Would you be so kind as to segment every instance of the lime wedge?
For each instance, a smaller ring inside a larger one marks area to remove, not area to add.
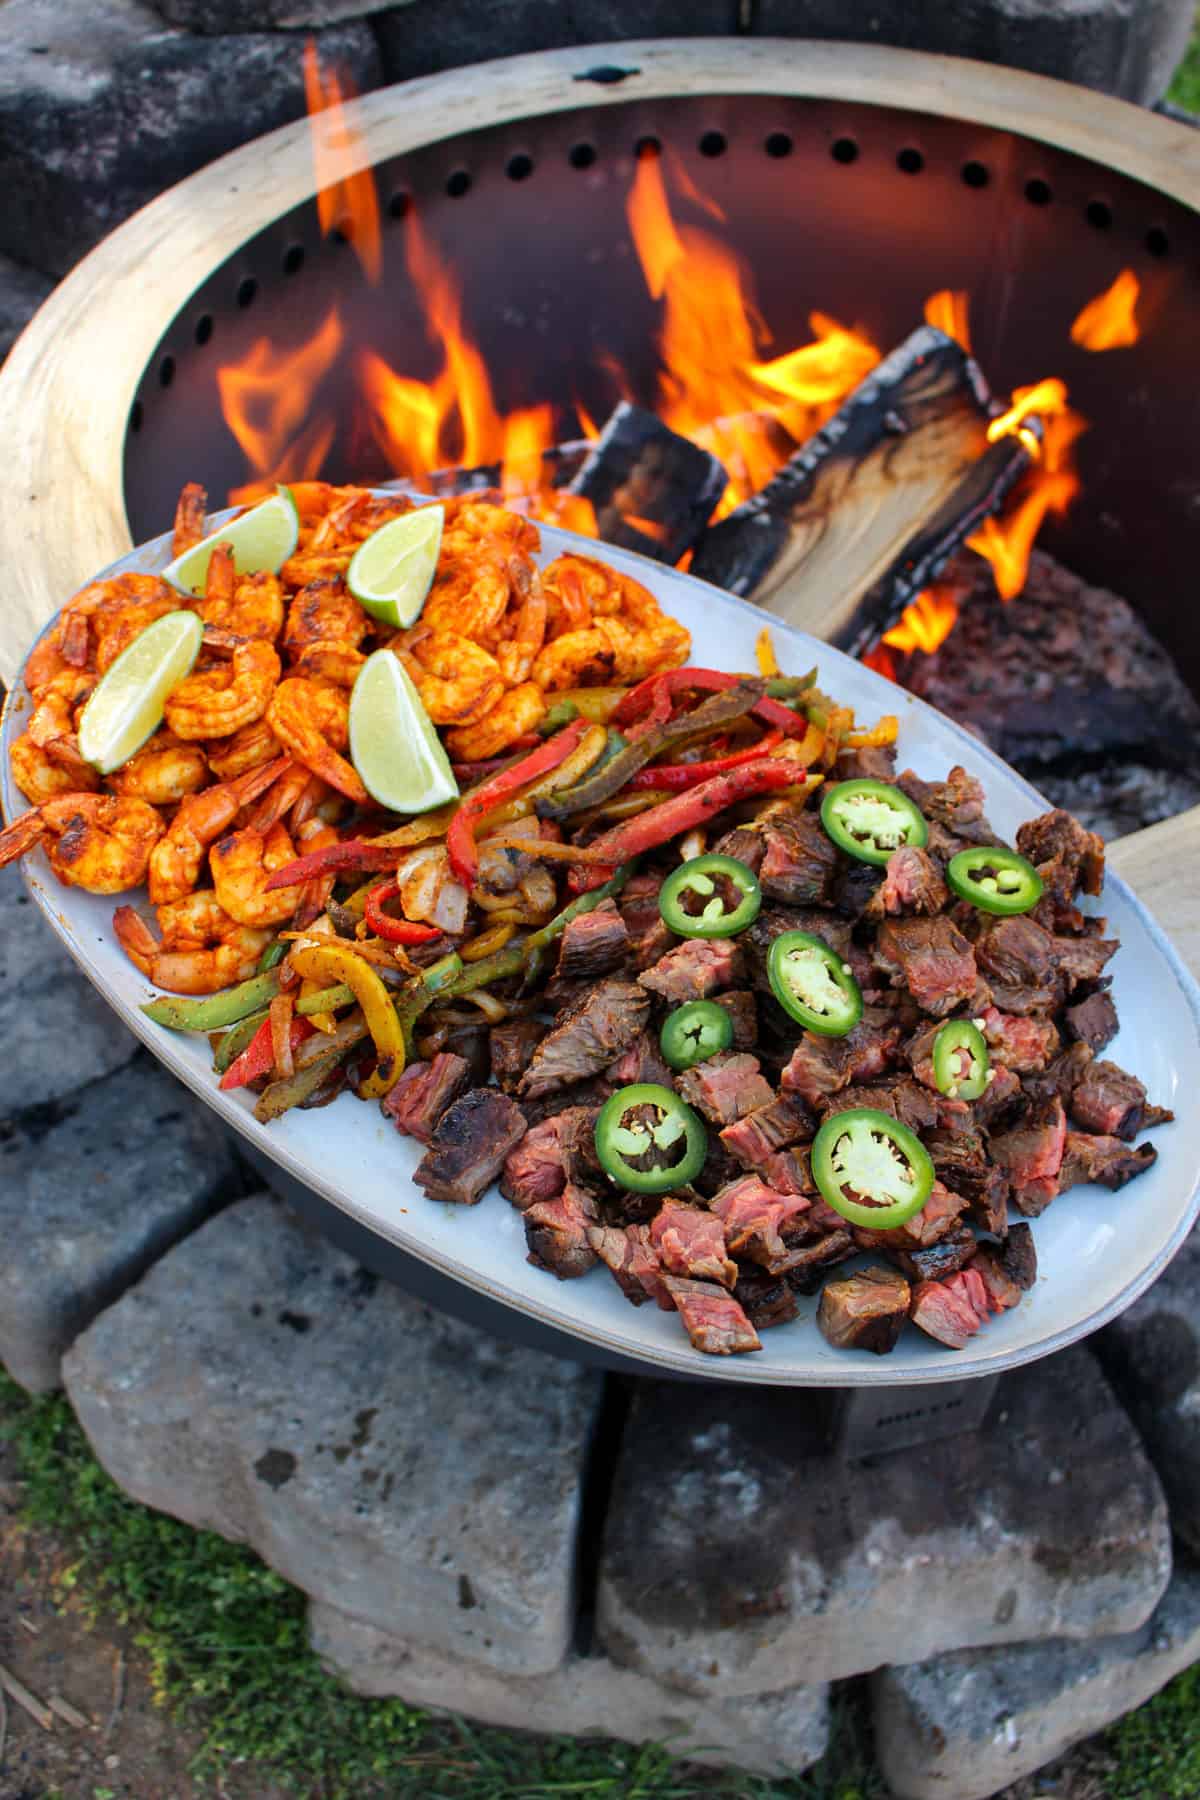
[[[430,504],[391,520],[364,541],[350,563],[346,579],[351,593],[372,616],[394,627],[409,627],[418,618],[432,583],[440,550],[444,521],[444,507]]]
[[[157,729],[163,719],[165,698],[191,670],[201,647],[204,626],[197,614],[182,609],[161,616],[140,633],[113,662],[91,694],[79,722],[78,739],[81,755],[102,774],[109,774],[125,763]]]
[[[422,813],[458,796],[459,789],[443,746],[408,675],[397,657],[385,648],[372,654],[359,672],[352,692],[349,716],[350,755],[355,768],[371,796],[386,809],[407,814]]]
[[[233,546],[235,566],[238,573],[268,572],[276,573],[297,547],[300,519],[289,488],[281,486],[277,492],[181,554],[164,571],[164,578],[186,593],[200,598],[205,592],[209,563],[214,549],[221,542]]]

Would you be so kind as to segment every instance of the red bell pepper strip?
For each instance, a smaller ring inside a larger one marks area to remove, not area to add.
[[[652,714],[661,715],[665,699],[668,703],[680,692],[723,690],[734,686],[740,677],[730,674],[700,667],[684,667],[648,677],[629,691],[618,704],[611,717],[611,723],[620,728],[636,722],[648,708]],[[786,735],[801,735],[807,728],[807,719],[771,696],[762,696],[753,708],[754,714]]]
[[[711,817],[752,794],[795,784],[798,775],[794,764],[767,757],[744,763],[617,825],[588,845],[591,852],[601,852],[613,867],[697,827],[707,824]],[[586,891],[604,880],[611,868],[590,864],[572,869],[568,881],[574,892]]]
[[[389,879],[371,890],[365,898],[364,917],[367,924],[380,938],[402,945],[413,945],[429,942],[441,936],[441,928],[432,925],[412,922],[386,913],[383,909],[385,902],[397,897],[399,889],[396,879]]]
[[[465,796],[448,829],[446,843],[451,870],[457,880],[468,889],[473,885],[478,868],[478,853],[474,833],[478,820],[518,792],[530,782],[558,767],[577,746],[592,722],[582,718],[568,725],[513,765],[499,772]]]
[[[754,761],[767,754],[781,742],[783,733],[779,730],[771,730],[759,742],[741,751],[719,758],[691,763],[651,765],[636,772],[625,785],[633,789],[662,789],[684,791],[727,771]]]
[[[267,891],[305,882],[315,876],[342,870],[394,870],[408,853],[408,847],[369,844],[363,840],[351,839],[309,853],[273,872],[265,885]]]
[[[238,1056],[221,1077],[219,1088],[224,1091],[235,1089],[271,1072],[275,1063],[270,1018],[262,1024],[244,1051]],[[315,1028],[305,1018],[294,1018],[291,1023],[290,1040],[292,1053],[313,1033]]]

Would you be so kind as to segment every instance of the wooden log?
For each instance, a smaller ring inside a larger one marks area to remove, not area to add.
[[[985,449],[989,394],[980,369],[958,343],[937,329],[923,325],[877,366],[828,421],[758,493],[707,533],[696,551],[691,572],[742,596],[754,599],[794,625],[835,642],[856,633],[865,596],[900,562],[910,541],[937,518]]]
[[[608,542],[630,549],[673,565],[698,539],[728,483],[728,473],[718,459],[672,430],[651,412],[620,402],[567,490],[592,501],[600,536]]]

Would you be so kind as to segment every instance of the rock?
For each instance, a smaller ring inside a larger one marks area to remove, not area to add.
[[[853,1464],[821,1452],[808,1426],[813,1404],[803,1393],[640,1387],[617,1468],[599,1575],[596,1628],[616,1661],[697,1694],[740,1695],[846,1676],[890,1662],[912,1663],[953,1649],[1055,1636],[1081,1638],[1139,1628],[1160,1598],[1170,1572],[1170,1542],[1163,1493],[1131,1426],[1087,1352],[1078,1348],[1002,1378],[988,1424],[930,1449]]]
[[[727,1700],[697,1699],[613,1663],[607,1656],[570,1654],[559,1668],[535,1680],[474,1667],[407,1640],[387,1636],[333,1608],[313,1602],[309,1615],[310,1641],[328,1669],[356,1693],[372,1697],[398,1696],[410,1704],[463,1714],[482,1723],[578,1737],[614,1736],[633,1744],[668,1739],[673,1753],[705,1765],[736,1767],[767,1775],[798,1774],[820,1758],[828,1741],[828,1689],[823,1686],[804,1686],[769,1695]]]
[[[6,358],[16,339],[53,288],[54,283],[50,278],[0,255],[0,361]]]
[[[206,1109],[145,1055],[132,1064],[72,1095],[0,1127],[0,1357],[14,1379],[34,1393],[59,1386],[62,1355],[80,1331],[108,1307],[164,1253],[236,1190],[238,1179],[230,1143]]]
[[[393,4],[396,0],[151,0],[155,11],[167,22],[189,31],[210,35],[219,35],[325,26],[356,20]]]
[[[737,0],[693,0],[685,9],[674,0],[573,0],[571,5],[547,5],[544,0],[411,0],[406,4],[377,14],[374,22],[387,80],[397,81],[498,57],[573,45],[591,45],[662,36],[722,35],[736,30]]]
[[[362,1270],[264,1194],[231,1208],[175,1250],[77,1342],[63,1371],[72,1402],[103,1464],[123,1488],[147,1504],[252,1545],[264,1559],[312,1597],[445,1656],[506,1674],[543,1675],[563,1661],[572,1627],[575,1558],[582,1479],[601,1383],[575,1365],[507,1345],[433,1312]]]
[[[0,1041],[5,1047],[3,1080],[0,1089],[0,1118],[9,1118],[29,1106],[47,1106],[124,1066],[137,1051],[137,1041],[79,971],[30,898],[16,865],[0,870]]]
[[[1166,1491],[1173,1530],[1194,1551],[1200,1554],[1200,1236],[1194,1232],[1148,1292],[1093,1340],[1103,1366],[1137,1426]]]
[[[1006,64],[1106,91],[1145,105],[1162,96],[1186,48],[1195,16],[1192,0],[1014,0],[961,0],[953,6],[912,6],[908,0],[755,0],[752,30],[759,34],[873,42]]]
[[[234,147],[303,114],[302,34],[246,33],[221,38],[201,37],[169,27],[140,0],[111,0],[100,10],[86,0],[6,0],[0,24],[0,177],[7,200],[0,219],[0,251],[60,275],[119,222],[166,187]],[[321,60],[346,71],[360,90],[378,82],[379,62],[370,25],[360,21],[316,33]]]
[[[1159,1607],[1139,1631],[1080,1644],[1057,1641],[999,1649],[961,1652],[908,1667],[884,1669],[872,1679],[876,1752],[885,1779],[898,1800],[984,1800],[1141,1704],[1200,1656],[1200,1572],[1190,1566],[1178,1569]]]

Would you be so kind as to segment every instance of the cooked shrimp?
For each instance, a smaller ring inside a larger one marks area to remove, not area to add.
[[[26,686],[35,699],[57,677],[65,672],[76,673],[86,659],[86,631],[85,636],[85,657],[76,662],[69,661],[63,654],[62,643],[65,627],[65,617],[61,615],[41,637],[27,658],[23,672]]]
[[[508,690],[497,704],[480,721],[446,732],[446,744],[455,760],[468,761],[484,760],[498,754],[524,733],[534,730],[540,723],[546,711],[545,697],[535,682],[527,682]]]
[[[230,662],[205,671],[189,675],[170,692],[164,709],[168,725],[177,736],[189,740],[228,736],[263,716],[269,705],[282,671],[279,658],[272,646],[254,639],[235,648]]]
[[[311,876],[301,887],[301,897],[296,914],[296,924],[301,929],[322,913],[338,878],[336,872]],[[314,851],[325,848],[339,841],[339,833],[317,816],[311,816],[294,831],[296,855],[306,855]]]
[[[201,745],[181,741],[164,727],[160,730],[120,768],[107,778],[110,788],[120,795],[139,798],[159,806],[174,805],[203,788],[209,777],[208,763]]]
[[[506,550],[519,551],[532,555],[540,548],[540,534],[535,522],[494,502],[465,495],[444,503],[445,521],[443,541],[455,554],[468,549],[480,540],[502,544]]]
[[[284,656],[293,657],[309,645],[330,643],[356,649],[367,632],[371,620],[360,605],[349,593],[340,579],[324,579],[311,581],[297,594],[288,607],[282,647]]]
[[[175,515],[172,545],[172,557],[178,557],[203,539],[205,532],[207,497],[206,491],[200,483],[188,482],[181,489]]]
[[[113,919],[115,934],[131,961],[158,987],[183,994],[211,994],[252,976],[273,935],[270,931],[247,928],[232,920],[220,905],[214,893],[207,890],[155,909],[161,937],[156,937],[141,916],[128,904],[116,908]]]
[[[265,832],[271,825],[284,818],[300,799],[313,778],[304,764],[294,763],[266,789],[257,803],[246,815],[245,825]]]
[[[350,690],[367,659],[363,653],[347,645],[318,642],[305,646],[292,664],[290,673],[331,683]]]
[[[243,727],[228,737],[213,740],[204,746],[210,768],[220,781],[232,780],[278,757],[283,749],[263,717]]]
[[[226,912],[241,925],[260,927],[278,924],[294,915],[303,898],[303,884],[291,885],[268,892],[265,885],[271,874],[297,858],[289,833],[281,823],[275,823],[265,834],[249,827],[230,833],[212,846],[209,859],[217,899]]]
[[[434,725],[470,724],[480,719],[498,703],[504,691],[504,681],[496,660],[469,637],[451,630],[431,630],[423,623],[391,644],[415,686]]]
[[[207,847],[234,823],[241,808],[290,771],[291,760],[282,756],[273,763],[252,770],[236,780],[215,786],[184,798],[162,840],[156,844],[149,859],[148,884],[150,899],[155,904],[172,903],[191,893],[197,885]]]
[[[293,806],[291,814],[291,826],[294,833],[321,809],[321,816],[327,822],[342,809],[343,803],[340,797],[332,795],[331,791],[319,777],[310,774],[305,787]]]
[[[300,676],[282,681],[271,696],[266,721],[281,743],[314,774],[352,801],[362,805],[369,799],[365,788],[351,764],[338,752],[348,746],[349,701],[346,692]]]
[[[226,543],[215,546],[210,562],[205,596],[196,609],[205,625],[243,639],[260,639],[272,644],[284,625],[285,601],[282,585],[276,575],[263,571],[241,576],[236,575],[232,550]]]
[[[93,768],[82,762],[69,767],[51,758],[26,731],[13,742],[10,749],[10,768],[15,783],[22,794],[36,807],[66,794],[99,790],[101,780]]]
[[[686,661],[691,645],[690,633],[679,622],[660,612],[656,621],[649,620],[644,624],[630,624],[625,617],[598,618],[596,627],[608,641],[614,656],[613,671],[616,681],[633,683],[660,672],[679,666]]]
[[[103,674],[123,651],[155,620],[181,607],[181,596],[165,584],[155,581],[158,592],[144,598],[115,606],[110,610],[101,609],[92,617],[92,632],[95,642],[95,664],[97,673]]]
[[[86,790],[92,786],[90,767],[80,754],[76,732],[79,710],[95,687],[95,676],[68,667],[49,681],[40,691],[35,707],[30,717],[27,734],[34,745],[43,751],[50,761],[80,779],[74,784]]]
[[[54,873],[62,884],[101,894],[114,894],[143,883],[150,853],[165,829],[157,811],[144,801],[76,791],[48,800],[0,833],[0,867],[43,842]]]
[[[508,606],[512,588],[508,553],[497,544],[471,545],[460,553],[448,547],[445,536],[436,577],[422,612],[422,622],[438,632],[460,633],[480,643],[489,643],[500,626]]]
[[[592,624],[592,610],[585,590],[582,571],[578,564],[585,560],[566,554],[557,558],[542,572],[541,577],[547,600],[547,631],[550,636],[587,629]]]
[[[514,593],[519,599],[512,636],[498,646],[495,658],[504,679],[511,687],[528,680],[534,659],[542,648],[546,631],[547,604],[546,597],[537,568],[525,559],[513,557],[510,562],[510,576]]]
[[[616,654],[608,637],[600,630],[598,621],[595,626],[565,633],[544,646],[533,662],[532,677],[541,689],[552,692],[576,687],[606,685],[615,679]]]

